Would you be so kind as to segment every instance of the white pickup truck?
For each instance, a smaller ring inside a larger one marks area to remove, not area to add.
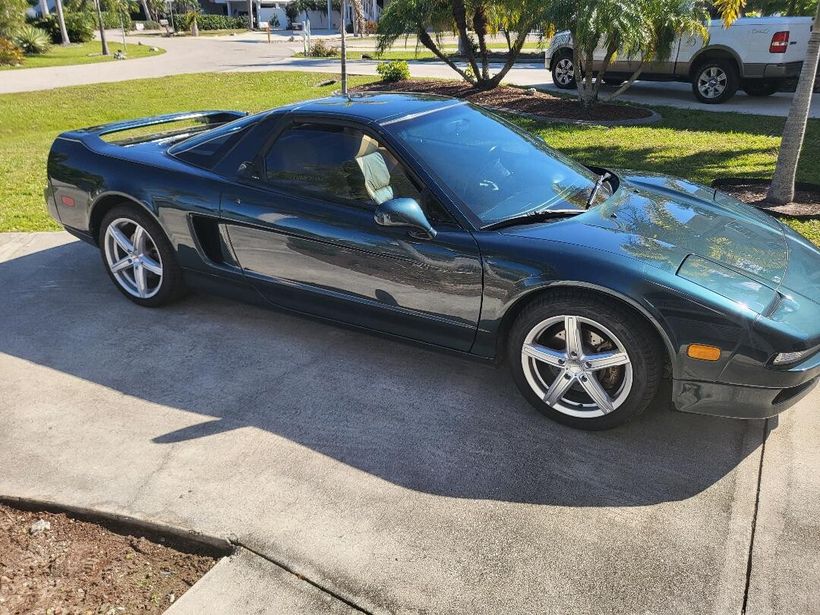
[[[638,78],[642,80],[690,82],[695,96],[704,103],[721,103],[730,99],[740,87],[750,96],[767,96],[797,80],[805,57],[813,19],[809,17],[764,17],[760,18],[739,18],[728,29],[718,20],[711,20],[707,26],[709,37],[707,41],[697,36],[684,35],[675,40],[670,57],[657,59],[645,67]],[[571,33],[563,30],[554,36],[545,54],[545,66],[551,71],[554,84],[561,89],[575,88]],[[630,77],[640,64],[640,58],[631,58],[618,55],[606,70],[604,82],[610,85],[618,85]],[[597,49],[594,55],[593,71],[597,74],[605,57],[605,49]]]

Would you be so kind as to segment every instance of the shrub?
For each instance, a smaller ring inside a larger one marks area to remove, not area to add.
[[[10,39],[16,30],[25,23],[25,19],[26,11],[29,7],[27,0],[0,0],[0,36],[5,37]]]
[[[200,14],[197,17],[198,30],[242,29],[247,27],[247,18],[243,17],[231,17],[224,15]]]
[[[15,66],[23,62],[23,52],[12,41],[4,37],[0,37],[0,65],[8,65]]]
[[[119,13],[112,11],[102,11],[101,13],[104,27],[107,29],[114,29],[119,30],[124,26],[127,31],[133,30],[133,23],[130,15],[122,14],[122,21]]]
[[[12,39],[15,45],[26,54],[33,55],[42,54],[49,50],[51,43],[50,35],[46,31],[31,25],[27,24],[18,28]]]
[[[339,53],[337,48],[329,45],[323,39],[317,39],[315,43],[313,43],[309,50],[309,56],[314,57],[336,57]]]
[[[409,67],[407,62],[403,60],[396,60],[388,62],[382,62],[378,64],[377,71],[383,82],[394,82],[409,79],[410,75]]]
[[[92,40],[96,27],[95,19],[91,13],[82,11],[77,11],[73,12],[65,12],[64,15],[66,27],[70,41],[74,43],[87,42]],[[34,25],[44,30],[50,35],[52,42],[58,44],[62,42],[59,25],[55,14],[52,14],[47,17],[35,21]]]
[[[378,25],[378,21],[368,20],[364,22],[363,30],[363,34],[371,35],[377,33]]]

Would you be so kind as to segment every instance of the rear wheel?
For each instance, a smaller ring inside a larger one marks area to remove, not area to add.
[[[572,55],[565,52],[560,55],[553,63],[552,68],[552,75],[553,83],[560,89],[573,89],[577,87],[574,71],[574,67]]]
[[[138,304],[148,307],[158,307],[179,298],[185,291],[181,270],[176,260],[173,248],[158,223],[149,215],[136,206],[121,205],[114,208],[104,216],[100,229],[99,242],[104,266],[115,285],[126,297]]]
[[[508,342],[508,356],[514,379],[520,390],[537,410],[552,419],[576,428],[591,430],[607,429],[625,423],[645,410],[656,394],[662,377],[663,357],[661,348],[654,331],[642,320],[625,307],[586,294],[573,291],[562,291],[537,300],[525,308],[515,321]]]
[[[693,74],[692,87],[694,95],[699,101],[709,104],[720,104],[730,99],[737,91],[739,84],[739,76],[734,63],[726,59],[719,58],[705,61],[697,67]]]

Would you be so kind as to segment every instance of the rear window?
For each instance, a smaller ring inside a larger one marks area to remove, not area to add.
[[[201,133],[172,146],[169,150],[170,154],[193,165],[205,168],[211,168],[231,150],[247,132],[247,130],[259,120],[260,116],[256,115],[243,118]]]

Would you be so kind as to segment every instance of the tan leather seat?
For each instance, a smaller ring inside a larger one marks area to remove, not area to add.
[[[366,135],[363,136],[355,159],[361,170],[365,180],[365,187],[370,197],[379,205],[393,198],[393,190],[390,184],[391,178],[387,163],[383,155],[379,150],[378,142]]]

